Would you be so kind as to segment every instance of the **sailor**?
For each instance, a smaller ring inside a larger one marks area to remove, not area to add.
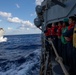
[[[45,39],[46,50],[49,51],[50,49],[50,47],[49,49],[50,45],[48,41],[47,41],[51,36],[51,24],[49,24],[46,26],[46,30],[44,31],[46,40]]]
[[[75,71],[73,69],[74,66],[73,63],[73,56],[74,58],[73,51],[73,42],[72,44],[73,38],[73,32],[75,24],[75,17],[74,16],[70,16],[69,19],[69,24],[68,29],[63,35],[65,38],[67,42],[67,52],[68,62],[70,69],[71,72]]]
[[[58,53],[61,57],[62,53],[62,46],[61,37],[62,27],[63,21],[59,21],[58,24],[57,34],[58,40]]]
[[[57,23],[52,23],[51,32],[51,38],[54,45],[57,51],[57,37],[56,33],[57,29]]]
[[[46,26],[46,30],[44,32],[47,40],[51,35],[51,24],[49,24]]]
[[[74,57],[73,55],[74,65],[74,71],[75,75],[76,75],[76,22],[75,20],[75,24],[73,32],[73,51]],[[76,17],[76,16],[75,15],[75,17]]]
[[[56,30],[57,33],[58,26],[58,22],[55,22]]]
[[[68,18],[65,18],[63,21],[62,33],[61,37],[62,47],[62,54],[63,62],[66,66],[68,64],[67,61],[67,42],[64,37],[63,35],[68,29],[69,24],[68,21],[69,21]]]

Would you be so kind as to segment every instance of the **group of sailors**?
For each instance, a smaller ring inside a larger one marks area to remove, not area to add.
[[[74,28],[76,28],[76,17],[75,16],[71,16],[68,18],[66,18],[62,21],[57,22],[55,23],[49,24],[46,26],[46,30],[44,31],[47,41],[50,37],[50,39],[53,43],[60,57],[62,57],[63,61],[63,63],[69,67],[69,70],[72,75],[76,75],[76,30],[74,33]],[[50,49],[48,49],[50,45],[48,44],[50,43],[46,42],[47,51]],[[74,39],[73,37],[74,34]],[[74,43],[75,41],[75,45]],[[51,52],[50,50],[49,52]]]

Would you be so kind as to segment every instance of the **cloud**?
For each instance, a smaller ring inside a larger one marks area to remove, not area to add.
[[[22,25],[24,26],[33,27],[33,24],[29,21],[22,21]]]
[[[21,8],[20,7],[17,3],[16,6],[17,8]]]
[[[0,11],[0,16],[8,18],[8,17],[12,17],[12,14],[10,13]]]
[[[10,17],[12,18],[8,18],[7,21],[9,22],[21,24],[21,26],[17,27],[21,29],[30,28],[34,28],[35,27],[34,24],[29,21],[30,20],[25,21],[21,19],[20,19],[17,17]]]
[[[27,30],[30,30],[28,27]]]
[[[27,27],[31,28],[34,28],[34,24],[32,24],[29,20],[25,21],[20,19],[17,17],[10,17],[12,18],[8,18],[7,21],[9,22],[21,24],[20,29],[29,28]],[[18,26],[18,28],[19,28],[19,27]]]
[[[31,29],[24,26],[21,26],[17,29],[24,30],[29,30]]]
[[[8,27],[8,30],[12,30],[14,28]]]
[[[21,23],[21,20],[17,17],[12,17],[7,19],[8,22],[17,23]]]
[[[32,23],[28,20],[23,20],[17,17],[13,17],[11,13],[4,12],[0,12],[0,16],[5,17],[6,17],[7,21],[13,23],[17,23],[18,26],[18,24],[21,25],[16,28],[22,30],[27,29],[25,30],[35,29],[36,28],[33,23]],[[9,27],[8,26],[8,30],[13,30],[13,28]]]
[[[21,26],[17,28],[22,29],[26,29],[26,27],[28,31],[31,27],[32,29],[35,28],[34,24],[33,24],[29,21],[23,21]],[[29,29],[28,30],[28,28],[29,28]]]
[[[41,5],[41,2],[45,0],[36,0],[36,5]]]
[[[24,28],[26,29],[21,30],[23,29],[18,29],[6,30],[5,35],[16,35],[19,34],[17,35],[22,34],[40,34],[42,32],[40,30],[36,28],[37,29]]]

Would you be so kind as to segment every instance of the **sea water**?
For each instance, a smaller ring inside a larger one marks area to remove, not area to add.
[[[0,42],[0,75],[39,75],[40,66],[40,62],[41,48],[41,35],[39,34],[32,34],[28,35],[13,35],[3,36],[7,38],[7,41],[3,42]]]

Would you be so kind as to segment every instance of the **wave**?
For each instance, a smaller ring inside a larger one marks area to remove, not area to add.
[[[21,50],[25,50],[29,49],[27,50],[34,49],[38,49],[36,48],[41,47],[41,45],[21,45],[17,46],[14,46],[8,47],[5,49],[10,50],[15,50],[13,49]]]
[[[0,75],[39,75],[40,64],[40,60],[41,50],[38,49],[36,50],[35,51],[31,53],[26,56],[22,57],[24,56],[22,56],[14,60],[1,59],[0,62],[1,60],[0,65]]]

